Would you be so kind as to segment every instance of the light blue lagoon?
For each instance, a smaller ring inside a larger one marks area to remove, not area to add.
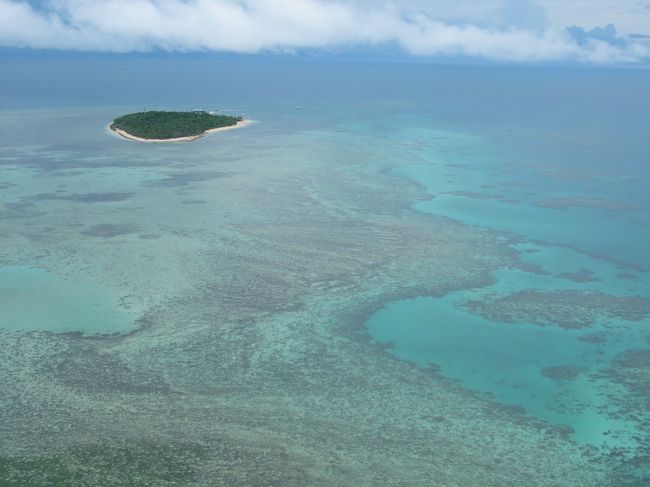
[[[432,198],[412,205],[419,212],[447,217],[463,223],[499,231],[519,258],[516,267],[492,272],[492,284],[435,297],[420,297],[387,303],[366,322],[371,337],[398,357],[424,368],[433,367],[442,375],[471,390],[478,391],[500,403],[520,407],[522,413],[568,428],[575,440],[609,451],[624,451],[631,458],[646,451],[638,434],[650,420],[646,411],[637,410],[625,417],[625,407],[613,399],[630,394],[613,371],[633,349],[646,354],[650,336],[650,251],[650,201],[647,190],[649,167],[646,153],[639,152],[632,158],[615,165],[617,147],[610,148],[611,154],[595,154],[587,147],[592,142],[572,140],[570,150],[581,154],[568,162],[563,140],[548,140],[542,154],[516,147],[522,143],[515,129],[506,128],[497,140],[466,133],[428,129],[415,125],[406,137],[419,143],[413,163],[395,168],[391,173],[410,179],[425,188]],[[579,131],[589,121],[575,122]],[[563,135],[571,140],[570,131]]]

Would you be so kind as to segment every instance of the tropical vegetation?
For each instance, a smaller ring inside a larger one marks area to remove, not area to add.
[[[148,139],[171,139],[175,138],[200,135],[211,129],[236,125],[243,118],[236,116],[212,114],[204,111],[178,112],[169,111],[147,111],[128,114],[114,119],[110,127],[114,130],[120,129],[133,136]]]

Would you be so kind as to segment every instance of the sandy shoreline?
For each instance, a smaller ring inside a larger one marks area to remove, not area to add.
[[[113,129],[109,123],[108,129],[126,139],[140,142],[157,143],[182,142],[190,142],[202,138],[210,133],[240,128],[244,127],[250,124],[251,120],[245,119],[237,122],[235,125],[210,129],[198,135],[166,139],[145,139],[132,135],[125,131],[120,129]]]

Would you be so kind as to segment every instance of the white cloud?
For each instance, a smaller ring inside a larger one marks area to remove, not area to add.
[[[550,23],[555,26],[565,26],[575,24],[581,25],[588,30],[611,23],[615,24],[619,32],[625,34],[637,33],[650,34],[650,0],[537,0],[545,9]]]
[[[616,46],[595,40],[579,44],[562,29],[549,27],[543,9],[532,0],[514,1],[486,0],[482,11],[467,14],[468,1],[460,0],[453,4],[439,0],[404,0],[398,3],[363,0],[334,1],[316,0],[50,0],[39,8],[30,6],[25,0],[0,0],[0,46],[128,52],[161,49],[179,51],[227,51],[245,53],[294,50],[308,48],[329,48],[396,43],[411,55],[468,56],[515,62],[561,61],[600,62],[636,61],[650,59],[650,46],[638,39]],[[441,7],[439,16],[435,5]]]

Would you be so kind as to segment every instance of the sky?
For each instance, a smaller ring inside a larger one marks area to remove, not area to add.
[[[650,0],[0,0],[0,47],[108,52],[143,52],[160,50],[175,52],[292,53],[310,50],[346,53],[356,49],[395,50],[408,57],[465,58],[514,63],[560,62],[594,64],[650,64]]]

